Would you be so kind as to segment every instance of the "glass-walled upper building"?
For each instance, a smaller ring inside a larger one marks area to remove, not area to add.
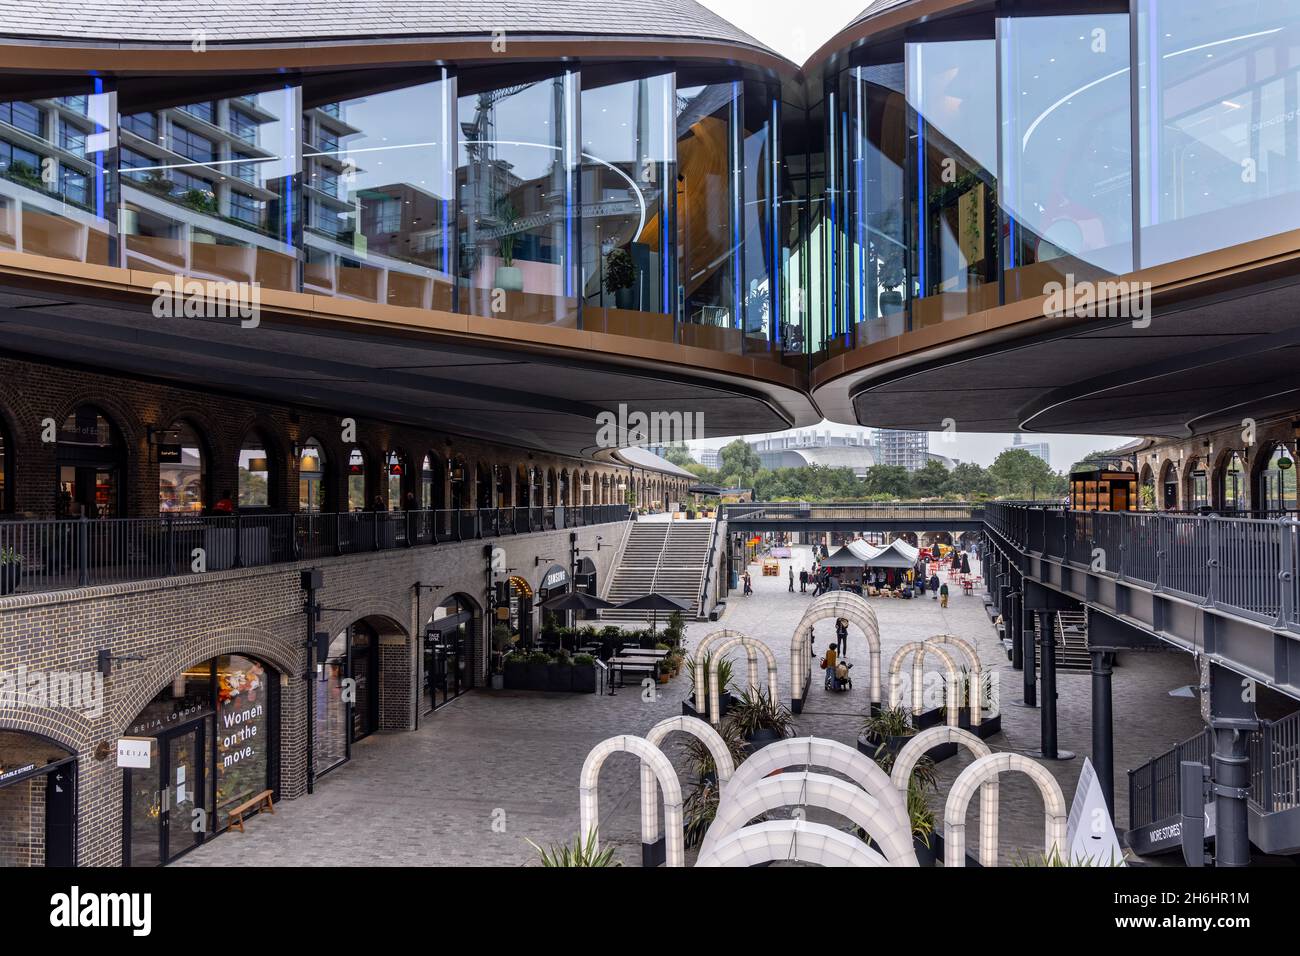
[[[483,37],[478,49],[448,45],[440,58],[393,65],[378,47],[341,52],[379,29],[363,16],[309,65],[175,59],[176,72],[104,55],[103,68],[41,77],[0,71],[0,249],[92,265],[257,285],[266,290],[616,335],[718,351],[806,370],[840,353],[1045,295],[1054,283],[1097,282],[1300,227],[1300,0],[1094,0],[1002,0],[926,5],[926,17],[908,20],[914,2],[876,2],[801,70],[691,2],[674,0],[651,37],[625,36],[621,55],[595,44],[512,52],[546,32],[613,38],[621,2],[590,23],[520,26],[520,39]],[[96,28],[69,20],[70,37]]]

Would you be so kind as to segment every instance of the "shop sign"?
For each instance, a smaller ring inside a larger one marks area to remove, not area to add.
[[[117,767],[122,768],[150,769],[151,765],[155,738],[147,737],[123,737],[118,739],[117,760]]]
[[[158,460],[160,464],[178,464],[182,463],[182,446],[178,444],[165,444],[158,446]]]
[[[567,570],[560,566],[554,565],[548,570],[541,583],[540,590],[550,590],[567,584],[569,576]]]

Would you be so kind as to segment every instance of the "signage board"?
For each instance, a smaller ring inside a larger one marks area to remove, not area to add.
[[[552,565],[547,571],[544,576],[538,590],[548,590],[567,585],[569,578],[568,572],[564,567],[557,565]]]
[[[1126,865],[1121,847],[1094,768],[1089,759],[1085,757],[1068,819],[1067,842],[1070,863],[1082,859],[1093,861],[1098,866]]]
[[[120,737],[117,743],[117,767],[124,768],[148,769],[151,767],[155,738],[149,737]]]
[[[163,444],[158,446],[158,460],[160,464],[180,464],[182,461],[182,447],[178,444]]]

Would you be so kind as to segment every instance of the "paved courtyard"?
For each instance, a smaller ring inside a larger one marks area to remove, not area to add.
[[[174,865],[532,865],[538,856],[526,840],[543,845],[572,841],[578,830],[577,786],[580,766],[592,745],[615,733],[642,733],[662,718],[678,713],[690,686],[684,671],[649,701],[634,687],[611,696],[475,691],[421,721],[419,731],[378,734],[355,745],[351,762],[318,780],[315,795],[279,804],[275,815],[252,818],[245,833],[223,834]],[[1114,675],[1117,828],[1123,830],[1128,819],[1125,771],[1200,729],[1196,701],[1169,697],[1166,691],[1195,679],[1190,657],[1170,652],[1124,655]],[[1004,732],[987,742],[996,750],[1032,751],[1038,744],[1039,711],[1019,706],[1021,674],[1011,668],[979,598],[957,592],[945,610],[934,600],[871,599],[880,621],[884,667],[900,645],[944,632],[961,636],[978,646],[984,666],[998,675]],[[756,594],[748,598],[733,593],[721,623],[695,622],[687,630],[688,648],[718,626],[738,630],[769,643],[779,661],[782,696],[788,705],[791,635],[812,594],[789,593],[784,560],[781,578],[763,578],[757,565],[751,567]],[[865,638],[853,630],[847,657],[855,663],[855,688],[839,695],[826,692],[815,672],[805,711],[796,718],[796,731],[854,744],[869,700],[869,665]],[[626,864],[639,865],[639,780],[635,758],[620,754],[609,759],[600,782],[602,840],[616,845]],[[1059,745],[1080,757],[1048,764],[1070,801],[1090,740],[1088,674],[1063,672],[1059,678]],[[1044,816],[1037,790],[1019,775],[1002,777],[1000,825],[1002,863],[1041,849]],[[940,764],[940,788],[931,801],[941,821],[943,795],[969,758],[963,753]],[[830,621],[817,628],[818,654],[834,634]],[[809,548],[794,549],[795,570],[812,562]],[[744,680],[744,654],[734,653],[736,680]],[[973,833],[978,801],[968,815]]]

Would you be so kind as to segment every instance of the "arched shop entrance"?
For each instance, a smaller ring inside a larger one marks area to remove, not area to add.
[[[331,641],[328,653],[316,671],[313,698],[312,776],[317,777],[350,759],[353,744],[369,736],[382,727],[408,727],[409,703],[404,716],[399,718],[390,713],[388,722],[384,723],[383,710],[385,679],[391,686],[397,672],[409,673],[409,644],[405,630],[386,617],[370,616],[357,621],[338,631]]]
[[[80,406],[66,418],[57,435],[58,496],[56,513],[60,517],[75,517],[81,514],[91,518],[115,518],[123,516],[122,502],[125,455],[125,444],[116,426],[94,406]]]
[[[42,736],[19,731],[0,731],[0,867],[75,866],[76,800],[76,757],[70,750]]]
[[[275,670],[252,657],[230,654],[190,666],[175,676],[128,726],[123,738],[134,738],[142,745],[124,775],[123,862],[130,867],[164,865],[227,828],[230,810],[269,788],[278,798],[279,676]]]
[[[542,577],[537,591],[536,604],[541,605],[552,599],[568,593],[571,584],[568,570],[560,564],[552,564],[546,570]],[[542,629],[544,633],[555,628],[570,626],[571,612],[559,612],[543,611]]]
[[[519,576],[510,576],[498,589],[495,617],[497,623],[506,623],[512,633],[520,636],[516,646],[523,648],[532,646],[534,633],[533,620],[534,592],[527,580]]]
[[[476,635],[481,634],[482,622],[480,609],[473,599],[463,594],[456,594],[449,597],[434,610],[425,627],[423,653],[423,702],[422,713],[428,713],[459,696],[471,687],[469,664],[472,644]]]
[[[574,587],[576,591],[580,591],[594,597],[599,597],[599,591],[596,565],[592,559],[584,556],[579,558],[574,579]],[[585,618],[593,620],[597,618],[597,612],[593,610],[584,613]]]

